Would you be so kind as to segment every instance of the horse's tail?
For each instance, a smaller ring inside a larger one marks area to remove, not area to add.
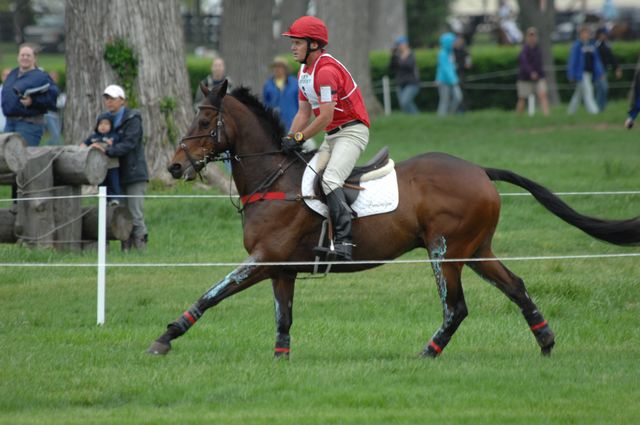
[[[586,216],[577,212],[546,188],[535,182],[510,171],[490,168],[484,168],[485,172],[492,181],[504,181],[518,186],[528,191],[548,210],[566,222],[580,229],[593,237],[618,245],[635,245],[640,244],[640,217],[624,220],[605,220]]]

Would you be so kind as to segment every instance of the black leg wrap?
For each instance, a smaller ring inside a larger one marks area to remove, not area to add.
[[[439,356],[449,342],[452,336],[446,336],[444,330],[439,330],[431,339],[421,353],[421,356],[426,357],[435,358]]]
[[[555,335],[542,315],[536,309],[528,313],[523,313],[535,337],[543,355],[550,355],[552,349],[555,344]]]
[[[286,334],[277,334],[276,339],[274,351],[274,358],[283,358],[288,359],[290,354],[290,335]]]

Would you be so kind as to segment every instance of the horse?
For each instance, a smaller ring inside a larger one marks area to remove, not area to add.
[[[331,272],[356,272],[380,265],[379,260],[390,260],[416,248],[425,248],[429,256],[442,306],[443,322],[420,352],[421,356],[434,358],[440,355],[468,313],[460,274],[465,265],[502,292],[519,307],[543,355],[550,355],[556,336],[528,293],[523,280],[496,259],[491,246],[500,211],[500,198],[493,181],[505,181],[526,189],[549,211],[595,238],[621,245],[631,245],[640,243],[640,217],[628,220],[602,220],[581,215],[544,187],[511,171],[482,167],[443,153],[426,153],[395,164],[400,202],[397,208],[388,213],[357,218],[353,220],[353,262],[334,262]],[[266,108],[244,87],[227,94],[227,82],[210,89],[200,87],[205,98],[185,137],[180,142],[168,168],[173,177],[191,180],[209,161],[224,159],[232,161],[232,176],[242,200],[244,246],[249,255],[240,265],[211,287],[192,305],[167,327],[166,331],[149,346],[148,353],[163,355],[172,350],[171,342],[186,333],[206,311],[225,299],[267,279],[271,280],[274,297],[276,329],[274,356],[288,358],[290,351],[290,331],[293,321],[294,286],[298,274],[313,272],[314,249],[319,239],[323,218],[301,202],[300,187],[301,177],[311,154],[285,155],[279,146],[284,132],[275,113]]]

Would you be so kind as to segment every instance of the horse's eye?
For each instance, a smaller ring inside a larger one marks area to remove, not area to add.
[[[202,119],[199,121],[199,125],[202,127],[208,127],[210,123],[211,122],[207,119]]]

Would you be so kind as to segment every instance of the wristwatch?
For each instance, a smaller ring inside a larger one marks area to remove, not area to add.
[[[297,132],[293,135],[293,139],[298,143],[302,143],[304,140],[304,134],[301,132]]]

